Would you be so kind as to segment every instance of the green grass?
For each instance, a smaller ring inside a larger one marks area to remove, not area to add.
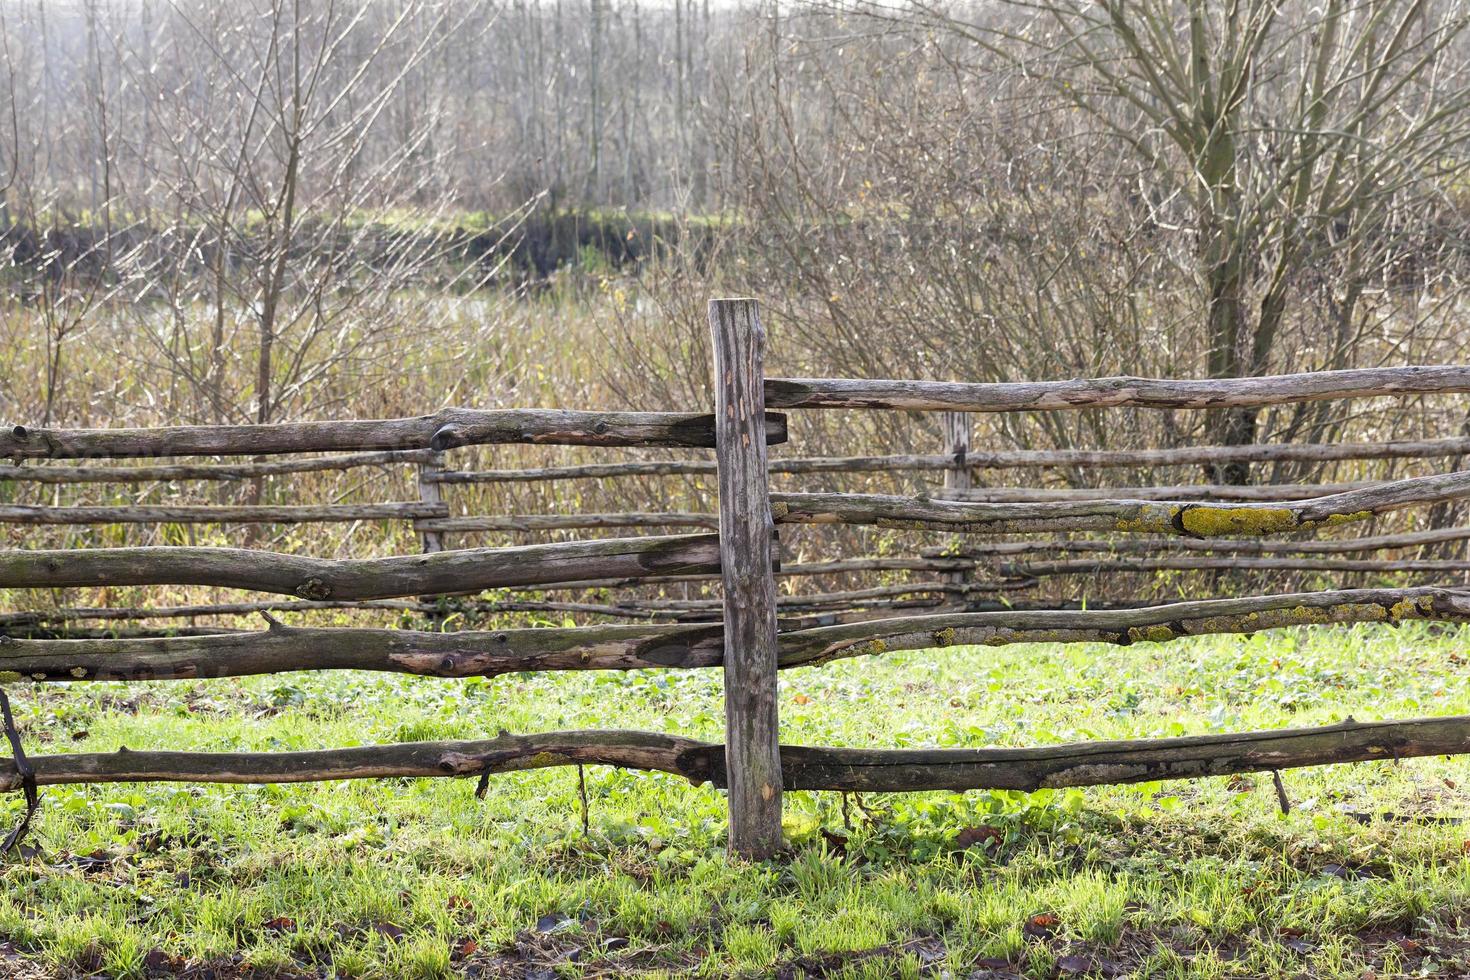
[[[145,976],[146,969],[212,965],[220,976],[445,977],[622,975],[1049,976],[1093,970],[1140,977],[1459,976],[1470,969],[1470,863],[1463,857],[1470,826],[1423,818],[1465,814],[1465,761],[1430,759],[1286,772],[1293,812],[1280,815],[1269,776],[1055,792],[890,795],[849,802],[850,829],[838,794],[791,794],[786,809],[792,854],[768,865],[733,864],[724,856],[721,794],[666,776],[587,769],[591,833],[583,835],[576,769],[495,776],[482,803],[465,780],[397,780],[283,787],[109,786],[47,789],[30,859],[3,866],[0,959],[40,975]],[[1164,735],[1470,712],[1465,632],[1408,627],[1304,631],[1131,646],[965,648],[894,655],[784,674],[781,700],[786,741],[862,746],[1015,745],[1074,739]],[[147,685],[12,686],[33,753],[130,748],[273,749],[591,727],[631,727],[718,738],[720,707],[717,672],[509,676],[471,683],[348,673]]]

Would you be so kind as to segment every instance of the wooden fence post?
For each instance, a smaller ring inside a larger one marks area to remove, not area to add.
[[[441,484],[432,478],[443,471],[444,453],[434,453],[432,457],[419,465],[418,474],[418,487],[421,503],[437,505],[442,503]],[[442,532],[418,529],[416,521],[415,527],[420,533],[423,553],[428,554],[438,553],[444,550]]]
[[[441,484],[432,478],[444,469],[444,453],[436,452],[427,460],[419,464],[417,484],[421,501],[426,504],[442,504]],[[442,532],[420,529],[417,520],[414,525],[420,536],[423,554],[434,554],[444,551],[444,536]],[[435,629],[442,630],[446,617],[440,604],[442,597],[435,595],[422,595],[417,599],[436,607],[427,617]]]
[[[765,335],[754,299],[718,299],[709,303],[709,320],[713,339],[721,562],[724,591],[724,678],[726,713],[726,760],[729,806],[729,851],[748,860],[771,857],[782,845],[781,812],[782,781],[778,739],[776,586],[773,571],[774,526],[769,499],[765,421],[764,376]]]
[[[944,412],[940,420],[945,442],[943,453],[953,460],[952,465],[944,471],[944,485],[947,490],[969,490],[972,485],[971,471],[966,459],[970,449],[972,427],[969,412]],[[943,575],[945,581],[961,584],[969,580],[970,574],[966,571],[953,571]],[[951,537],[955,541],[963,545],[963,538]]]
[[[971,446],[971,424],[969,412],[943,412],[942,417],[942,427],[945,441],[944,454],[950,456],[953,461],[950,467],[945,470],[944,485],[946,489],[957,490],[970,489],[972,485],[971,472],[966,460]]]

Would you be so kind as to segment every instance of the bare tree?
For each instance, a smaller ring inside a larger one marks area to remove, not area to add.
[[[1365,293],[1402,272],[1420,241],[1416,226],[1431,219],[1469,162],[1470,87],[1464,43],[1470,12],[1459,0],[1329,0],[1321,4],[1248,0],[1219,4],[1195,0],[1043,0],[1010,6],[1006,16],[972,17],[956,9],[914,4],[901,15],[958,35],[1045,89],[1068,111],[1080,113],[1138,166],[1138,202],[1146,221],[1186,227],[1195,241],[1190,262],[1206,296],[1206,370],[1211,378],[1259,374],[1273,366],[1294,300],[1324,304],[1323,333],[1292,352],[1292,363],[1335,367],[1352,345]],[[1245,444],[1257,438],[1258,412],[1239,409],[1212,417],[1211,438],[1226,444]],[[1231,464],[1210,475],[1217,482],[1244,482],[1247,469]]]

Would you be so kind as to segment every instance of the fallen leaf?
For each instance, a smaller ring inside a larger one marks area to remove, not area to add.
[[[291,931],[295,929],[296,925],[294,919],[283,916],[279,916],[264,923],[263,928],[270,931],[279,932]]]
[[[1059,924],[1060,920],[1056,915],[1049,913],[1040,913],[1030,917],[1023,927],[1023,934],[1045,938],[1050,936]]]
[[[1058,959],[1056,965],[1059,972],[1063,974],[1087,974],[1093,972],[1093,963],[1088,957],[1079,955],[1067,955]]]
[[[960,848],[967,849],[978,844],[983,848],[987,847],[992,844],[997,848],[1004,842],[1004,833],[996,827],[985,825],[973,827],[966,827],[959,831],[955,838],[956,845]]]
[[[807,696],[803,694],[797,694],[793,699],[796,704],[803,705],[810,703],[811,699]]]
[[[535,926],[535,931],[543,933],[557,933],[569,930],[576,926],[575,920],[559,913],[553,913],[539,917]]]
[[[472,902],[460,895],[452,895],[448,898],[447,907],[452,910],[457,909],[463,909],[468,910],[473,908]]]
[[[386,922],[378,922],[373,925],[374,930],[388,938],[395,941],[401,940],[404,936],[404,930],[400,927],[392,923]]]
[[[144,969],[151,972],[158,972],[177,973],[182,971],[185,965],[183,958],[171,955],[163,950],[155,948],[144,957],[143,964]]]
[[[478,942],[471,938],[466,938],[452,946],[450,957],[452,961],[460,961],[468,958],[478,951],[479,947]]]

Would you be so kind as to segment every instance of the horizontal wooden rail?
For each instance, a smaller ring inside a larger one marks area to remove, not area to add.
[[[629,512],[625,513],[537,514],[447,517],[418,521],[415,526],[418,530],[445,533],[481,532],[485,531],[524,532],[579,529],[657,527],[694,527],[718,530],[718,515],[703,513],[649,513]]]
[[[951,582],[945,581],[920,581],[833,592],[777,596],[778,608],[786,610],[799,610],[860,607],[878,600],[925,594],[940,594],[966,596],[1029,589],[1034,582],[1013,579],[1001,581]],[[636,600],[640,607],[652,611],[693,611],[718,610],[722,603],[717,599],[672,599],[651,598]]]
[[[0,672],[52,681],[208,678],[297,670],[360,669],[457,678],[533,670],[604,670],[715,667],[723,663],[721,624],[594,626],[443,633],[406,630],[297,627],[274,622],[265,631],[145,639],[28,640],[0,637]],[[1160,643],[1186,636],[1252,632],[1310,624],[1397,623],[1412,621],[1470,622],[1470,592],[1436,588],[1350,590],[1197,601],[1122,609],[1007,610],[898,617],[783,632],[778,639],[778,664],[786,669],[823,664],[834,660],[906,650],[1042,642]]]
[[[781,667],[813,665],[850,657],[963,645],[989,646],[1025,642],[1098,642],[1125,645],[1142,641],[1162,642],[1185,636],[1216,634],[1246,634],[1283,627],[1333,623],[1396,623],[1415,620],[1463,622],[1470,618],[1470,592],[1427,587],[1423,588],[1346,590],[1193,601],[1118,609],[1016,610],[954,613],[885,619],[802,631],[784,635],[780,658]]]
[[[520,482],[544,482],[574,479],[592,479],[616,477],[693,475],[714,475],[717,471],[717,463],[713,460],[655,460],[510,469],[488,470],[444,470],[429,477],[430,482],[449,484],[470,484]]]
[[[1025,578],[1108,573],[1148,573],[1160,571],[1293,571],[1322,573],[1341,572],[1382,573],[1460,573],[1470,571],[1470,561],[1419,559],[1385,560],[1309,557],[1189,556],[1147,559],[1086,559],[1044,562],[1013,562],[1000,565],[1001,573]]]
[[[45,588],[91,586],[188,585],[244,589],[317,600],[377,599],[539,585],[584,578],[636,578],[641,576],[715,571],[719,566],[718,535],[683,535],[626,538],[533,545],[513,548],[456,550],[417,556],[337,560],[237,549],[181,547],[129,547],[104,549],[0,552],[0,588]]]
[[[1455,437],[1425,440],[1326,444],[1261,444],[1241,446],[1206,446],[1148,450],[1009,450],[968,452],[964,464],[973,469],[1004,469],[1028,467],[1149,467],[1202,464],[1211,462],[1332,461],[1449,456],[1470,453],[1470,438]],[[253,478],[396,464],[422,464],[434,457],[433,449],[392,451],[236,464],[179,464],[131,466],[45,466],[0,464],[0,481],[48,484],[165,482],[174,481],[245,481]],[[426,482],[457,484],[528,482],[647,476],[710,475],[717,471],[714,460],[661,460],[476,471],[446,470],[425,476]],[[876,456],[771,458],[767,469],[773,474],[921,471],[945,471],[956,466],[953,455],[893,454]]]
[[[447,603],[401,600],[280,600],[142,607],[68,607],[20,612],[0,612],[0,629],[87,620],[105,621],[190,618],[349,609],[401,611],[437,615],[456,612],[487,614],[510,612],[571,612],[626,618],[657,617],[670,611],[644,607],[639,598],[623,598],[613,602],[535,600],[467,601],[450,595]],[[776,572],[782,576],[811,576],[877,570],[954,571],[973,569],[977,563],[969,558],[881,558],[840,559],[831,562],[790,564]],[[717,571],[702,574],[666,575],[553,583],[523,587],[506,586],[506,591],[554,592],[604,590],[683,583],[711,582],[719,578]],[[992,583],[998,588],[1012,588],[1016,583]]]
[[[111,622],[251,615],[350,609],[355,610],[405,612],[437,617],[460,613],[479,616],[533,612],[549,612],[644,620],[688,618],[674,612],[644,609],[635,598],[614,603],[529,599],[458,600],[448,603],[406,600],[312,601],[285,600],[144,607],[60,607],[46,610],[0,613],[0,629],[16,633],[45,628],[49,625],[85,621]],[[212,628],[213,632],[235,632]]]
[[[1173,534],[1196,537],[1273,534],[1331,526],[1395,509],[1470,496],[1470,472],[1403,480],[1303,501],[1278,504],[1243,502],[1228,506],[1195,503],[1112,500],[1030,503],[976,503],[886,495],[826,493],[774,493],[770,495],[776,524],[845,524],[971,533],[1026,533],[1046,531],[1116,531]]]
[[[1344,722],[1333,726],[1156,739],[1068,743],[1041,747],[889,750],[780,746],[783,787],[792,790],[888,791],[1059,788],[1227,775],[1329,764],[1460,754],[1470,751],[1470,715],[1400,721]],[[312,751],[218,753],[120,750],[116,752],[31,756],[36,782],[41,785],[132,782],[284,783],[386,777],[468,777],[559,766],[598,764],[671,773],[700,784],[726,785],[724,746],[660,733],[624,731],[569,731],[471,741],[417,742]],[[18,791],[22,782],[8,759],[1,758],[0,791]]]
[[[21,505],[0,505],[0,524],[46,525],[200,523],[319,523],[370,520],[414,520],[448,516],[448,507],[414,501],[366,504],[312,505],[146,505],[52,507]]]
[[[927,557],[862,557],[820,562],[782,564],[775,573],[779,577],[798,577],[845,574],[868,571],[921,571],[944,572],[966,571],[975,568],[977,563],[973,558]],[[718,574],[705,574],[652,576],[642,579],[594,579],[559,583],[551,588],[558,590],[600,590],[699,582],[707,582],[719,578]]]
[[[188,426],[127,429],[30,429],[20,424],[0,430],[0,458],[84,459],[208,455],[263,455],[288,453],[425,449],[439,451],[467,445],[521,443],[624,447],[714,447],[714,418],[709,414],[600,412],[522,409],[488,410],[450,408],[431,415],[402,419],[293,422],[259,425]],[[785,417],[769,413],[766,420],[767,439],[775,444],[786,441]]]
[[[1470,527],[1454,527],[1422,531],[1338,539],[1266,540],[1234,538],[1065,538],[967,543],[961,547],[929,547],[921,549],[920,554],[925,558],[962,560],[966,558],[988,560],[998,557],[1037,553],[1100,553],[1203,552],[1224,551],[1239,554],[1346,554],[1415,548],[1470,539]]]
[[[1028,467],[1087,468],[1180,466],[1219,462],[1331,461],[1442,457],[1470,453],[1470,438],[1453,437],[1425,440],[1323,444],[1258,444],[1238,446],[1208,446],[1129,450],[1027,450],[967,451],[963,465],[973,469],[1008,469]],[[714,474],[716,463],[704,460],[667,460],[475,471],[447,470],[432,476],[433,482],[464,483],[540,482],[575,479]],[[894,454],[873,456],[770,458],[767,470],[773,474],[922,471],[950,471],[957,465],[953,454]]]
[[[1211,599],[1110,610],[1008,610],[991,613],[950,613],[844,624],[790,633],[782,638],[781,667],[796,667],[907,649],[1016,644],[1134,644],[1221,633],[1253,633],[1282,627],[1326,623],[1399,623],[1410,620],[1466,621],[1470,616],[1470,595],[1453,589],[1421,588],[1413,589],[1351,589],[1228,599]]]
[[[1333,462],[1337,461],[1444,457],[1470,453],[1470,437],[1450,437],[1437,439],[1319,444],[1313,443],[1257,444],[1234,446],[1190,446],[1160,449],[1092,450],[1081,449],[968,451],[964,465],[978,469],[1005,469],[1025,467],[1067,467],[1090,468],[1150,467],[1196,465],[1218,462]],[[954,466],[953,456],[913,458],[945,460],[945,468]]]
[[[0,637],[0,670],[12,677],[57,680],[145,680],[242,676],[307,669],[348,669],[383,671],[443,677],[495,676],[513,670],[589,670],[591,661],[604,670],[667,666],[708,667],[723,661],[721,626],[622,625],[446,632],[381,629],[289,627],[273,621],[267,630],[202,636],[147,639],[30,640]]]
[[[242,481],[261,477],[316,472],[337,471],[360,467],[400,464],[420,464],[430,461],[434,454],[429,450],[406,450],[236,464],[180,464],[133,466],[23,466],[0,464],[0,481],[23,482],[58,485],[89,483],[130,483],[184,481]]]
[[[1035,502],[1109,500],[1224,501],[1293,501],[1320,497],[1378,486],[1385,481],[1357,481],[1343,483],[1313,484],[1217,485],[1189,484],[1172,486],[1076,488],[989,487],[964,489],[936,489],[933,495],[941,499],[977,502]]]
[[[1359,722],[1351,720],[1325,727],[1153,739],[1082,742],[1025,748],[879,750],[782,746],[782,764],[790,789],[896,792],[931,790],[1011,789],[1032,792],[1045,789],[1199,778],[1363,761],[1396,761],[1416,757],[1470,753],[1470,715],[1402,721]]]
[[[1112,407],[1143,407],[1156,409],[1254,407],[1332,399],[1462,393],[1470,392],[1470,366],[1447,365],[1359,369],[1247,378],[1183,380],[1119,377],[1057,381],[1002,383],[972,383],[905,380],[825,379],[765,379],[766,406],[773,409],[814,408],[855,408],[976,412],[1046,411]]]

